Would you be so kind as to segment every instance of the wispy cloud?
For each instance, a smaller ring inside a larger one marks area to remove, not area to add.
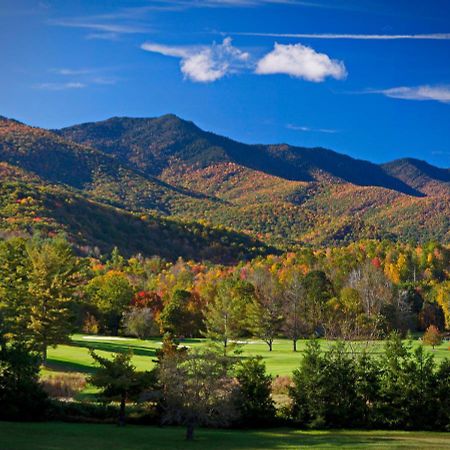
[[[58,26],[73,28],[80,28],[106,32],[131,34],[138,33],[145,33],[150,30],[146,27],[138,25],[127,25],[108,23],[95,23],[90,21],[62,19],[63,20],[54,20],[49,23]]]
[[[145,10],[177,9],[200,8],[215,8],[238,7],[255,7],[267,5],[290,5],[294,6],[321,7],[329,7],[329,5],[319,1],[309,0],[154,0],[153,5],[135,8],[136,9]]]
[[[152,31],[149,27],[141,24],[127,23],[126,24],[120,23],[102,22],[97,15],[92,17],[88,17],[75,19],[58,19],[49,21],[49,25],[59,26],[69,28],[75,28],[93,31],[86,36],[89,39],[117,40],[122,34],[144,34]]]
[[[65,76],[69,76],[86,75],[90,74],[95,73],[99,70],[98,69],[82,68],[77,69],[67,68],[54,68],[56,69],[51,69],[50,72],[60,75]]]
[[[435,156],[450,156],[450,151],[436,150],[434,151],[432,151],[431,154]]]
[[[83,83],[79,82],[68,82],[64,83],[54,82],[47,82],[45,83],[41,83],[34,85],[34,88],[43,90],[58,91],[64,90],[81,89],[87,87],[87,85]]]
[[[246,66],[250,56],[247,52],[242,51],[232,45],[231,38],[225,38],[221,44],[214,43],[210,46],[170,46],[148,42],[141,45],[143,50],[181,59],[180,66],[182,72],[186,78],[196,82],[209,83],[217,80]]]
[[[373,90],[369,90],[362,92],[369,94],[381,94],[387,97],[406,100],[427,101],[436,101],[444,103],[450,103],[450,86],[439,86],[424,85],[420,86],[410,87],[405,86],[389,88],[390,89]]]
[[[286,127],[287,129],[295,131],[307,132],[322,133],[332,134],[337,133],[340,131],[336,129],[320,128],[315,128],[307,126],[296,125],[292,124],[287,124]]]
[[[290,38],[299,38],[322,39],[338,39],[361,40],[402,40],[406,39],[415,40],[450,40],[450,33],[411,34],[344,34],[322,33],[280,33],[258,32],[239,32],[235,33],[231,32],[228,34],[251,36],[267,37]]]
[[[59,68],[49,69],[48,73],[55,74],[52,78],[56,78],[56,81],[52,81],[35,84],[33,87],[37,89],[56,91],[86,88],[93,85],[115,85],[119,79],[116,76],[104,74],[114,69],[109,67],[105,68],[99,67],[101,68]],[[63,80],[67,80],[68,77],[70,81],[60,81]]]
[[[301,44],[286,45],[275,43],[274,49],[257,62],[255,73],[261,75],[276,74],[286,74],[298,78],[314,82],[322,82],[327,77],[332,77],[336,79],[344,79],[347,73],[344,62],[333,59],[323,53],[319,53],[310,47],[305,46]]]

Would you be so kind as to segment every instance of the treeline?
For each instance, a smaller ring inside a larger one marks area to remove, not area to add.
[[[262,257],[231,267],[179,260],[173,264],[157,257],[145,258],[139,255],[126,259],[115,249],[112,254],[103,258],[83,258],[75,256],[68,242],[62,236],[49,239],[8,239],[0,242],[0,344],[19,338],[38,347],[45,361],[47,346],[64,342],[73,331],[80,331],[91,334],[122,334],[145,338],[171,333],[175,337],[208,337],[222,345],[224,352],[239,338],[257,337],[265,341],[271,351],[275,337],[285,337],[292,340],[294,350],[299,339],[315,336],[342,340],[378,339],[395,330],[404,335],[409,331],[423,331],[432,326],[441,331],[450,328],[450,249],[434,243],[418,247],[388,242],[369,241],[352,244],[347,247],[315,250],[307,249],[279,256]]]
[[[169,332],[178,337],[208,337],[221,343],[225,350],[232,341],[244,337],[257,337],[266,341],[270,350],[276,337],[286,337],[292,339],[294,351],[298,339],[314,336],[345,340],[381,338],[394,329],[405,335],[409,331],[423,331],[432,325],[442,331],[450,326],[450,291],[449,272],[450,250],[435,243],[420,247],[372,241],[354,244],[347,247],[318,250],[305,249],[295,253],[257,258],[250,262],[231,267],[204,264],[180,260],[173,264],[157,258],[148,259],[137,256],[126,260],[116,250],[107,261],[91,260],[88,280],[82,290],[82,303],[79,326],[87,333],[122,333],[144,338]]]

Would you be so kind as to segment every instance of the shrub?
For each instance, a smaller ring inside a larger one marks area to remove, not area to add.
[[[48,404],[47,396],[38,382],[39,366],[40,360],[39,356],[31,353],[23,346],[16,345],[16,346],[2,348],[0,352],[0,420],[33,420],[42,419],[46,416]]]
[[[347,353],[344,344],[338,343],[327,352],[321,352],[318,341],[310,341],[307,345],[304,358],[301,363],[300,368],[293,372],[293,386],[290,391],[293,404],[293,415],[295,420],[312,427],[335,426],[339,427],[354,426],[360,422],[361,401],[357,395],[356,386],[357,375],[355,362],[352,356]]]
[[[266,368],[261,356],[241,361],[237,368],[236,373],[236,378],[239,384],[238,408],[240,412],[241,420],[248,424],[266,423],[272,421],[275,416],[275,409],[274,402],[271,396],[272,384],[272,377],[266,374]]]

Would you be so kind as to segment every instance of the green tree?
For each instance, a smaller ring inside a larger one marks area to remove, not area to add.
[[[271,393],[272,377],[266,373],[266,368],[261,356],[258,356],[241,361],[237,367],[236,372],[236,378],[239,384],[238,408],[240,412],[241,419],[245,424],[254,423],[269,423],[275,418],[275,408]]]
[[[101,323],[103,330],[116,335],[118,333],[121,317],[123,313],[130,304],[133,297],[133,288],[125,274],[119,271],[111,270],[103,274],[99,275],[91,279],[87,285],[85,291],[90,301],[97,309],[100,314]]]
[[[242,320],[245,314],[245,300],[242,296],[239,284],[232,280],[226,280],[219,283],[216,294],[211,303],[207,305],[205,313],[206,336],[210,339],[222,343],[225,356],[230,344],[230,340],[238,338],[241,331]]]
[[[378,415],[378,426],[397,428],[422,428],[433,427],[438,409],[436,405],[436,389],[437,383],[435,362],[433,356],[424,351],[422,346],[413,349],[411,343],[403,343],[398,333],[392,333],[385,344],[384,352],[379,357],[378,364],[380,371],[380,388],[376,408]]]
[[[297,421],[314,427],[329,426],[336,426],[341,427],[350,426],[361,421],[361,399],[357,394],[356,387],[357,373],[354,359],[347,351],[344,343],[337,343],[328,351],[322,352],[316,340],[308,342],[304,357],[299,368],[293,374],[293,381],[294,385],[291,389],[290,393],[293,403],[293,416]]]
[[[0,241],[0,349],[9,342],[20,342],[24,343],[29,342],[30,338],[29,324],[30,322],[31,309],[30,297],[28,292],[30,271],[31,271],[25,240],[21,238],[16,238],[3,241]]]
[[[111,360],[100,356],[90,349],[90,354],[97,364],[100,366],[94,374],[90,377],[89,382],[102,389],[102,396],[109,400],[119,399],[120,403],[118,422],[120,426],[125,425],[126,416],[125,411],[127,401],[135,397],[155,384],[155,376],[153,372],[138,372],[131,362],[132,352],[122,353],[117,353]]]
[[[332,284],[323,271],[315,270],[308,273],[304,278],[303,283],[307,304],[307,319],[312,332],[321,332],[326,318],[326,307],[327,303],[334,295],[334,290]]]
[[[436,389],[435,400],[437,403],[437,417],[435,425],[439,428],[450,432],[450,359],[447,358],[442,360],[436,374],[436,378],[437,384]]]
[[[199,311],[196,311],[190,308],[191,293],[185,290],[177,289],[173,293],[169,300],[165,305],[160,317],[161,325],[162,323],[163,332],[172,334],[177,337],[186,336],[194,336],[198,331],[198,319]]]
[[[75,291],[80,283],[82,270],[82,262],[74,256],[70,243],[61,238],[46,240],[33,239],[27,246],[27,252],[30,264],[28,296],[30,301],[30,320],[28,326],[33,342],[42,354],[43,363],[46,362],[48,346],[53,346],[67,341],[74,325],[73,316],[70,308],[75,299]]]
[[[112,270],[121,271],[122,271],[125,265],[125,260],[121,254],[120,254],[119,250],[116,245],[112,250],[110,259],[108,260],[106,265],[108,269]]]
[[[47,400],[47,396],[39,383],[39,371],[40,359],[39,355],[32,353],[22,344],[15,343],[14,345],[8,345],[3,347],[0,352],[0,420],[37,420],[45,417],[46,409],[48,405]]]

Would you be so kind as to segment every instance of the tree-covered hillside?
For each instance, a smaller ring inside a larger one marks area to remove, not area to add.
[[[52,236],[63,231],[81,252],[95,255],[109,251],[116,246],[125,254],[159,255],[172,260],[182,257],[226,263],[247,259],[273,250],[252,237],[221,227],[213,227],[197,222],[191,222],[162,217],[155,214],[137,214],[103,203],[93,200],[81,192],[62,186],[45,183],[38,177],[6,163],[0,163],[0,231],[3,236],[14,235],[31,235],[36,233]]]
[[[202,221],[216,227],[228,227],[282,249],[300,245],[338,245],[359,239],[372,238],[422,242],[429,240],[450,242],[450,184],[448,170],[434,167],[422,161],[408,159],[380,165],[358,160],[329,150],[300,148],[283,145],[247,145],[202,130],[192,123],[171,115],[151,119],[114,118],[101,122],[83,124],[57,131],[50,131],[27,126],[12,120],[0,119],[0,160],[37,175],[45,182],[77,189],[84,199],[142,216],[175,218],[192,223]],[[82,230],[80,234],[90,234],[92,230]],[[78,229],[89,224],[78,224]]]

